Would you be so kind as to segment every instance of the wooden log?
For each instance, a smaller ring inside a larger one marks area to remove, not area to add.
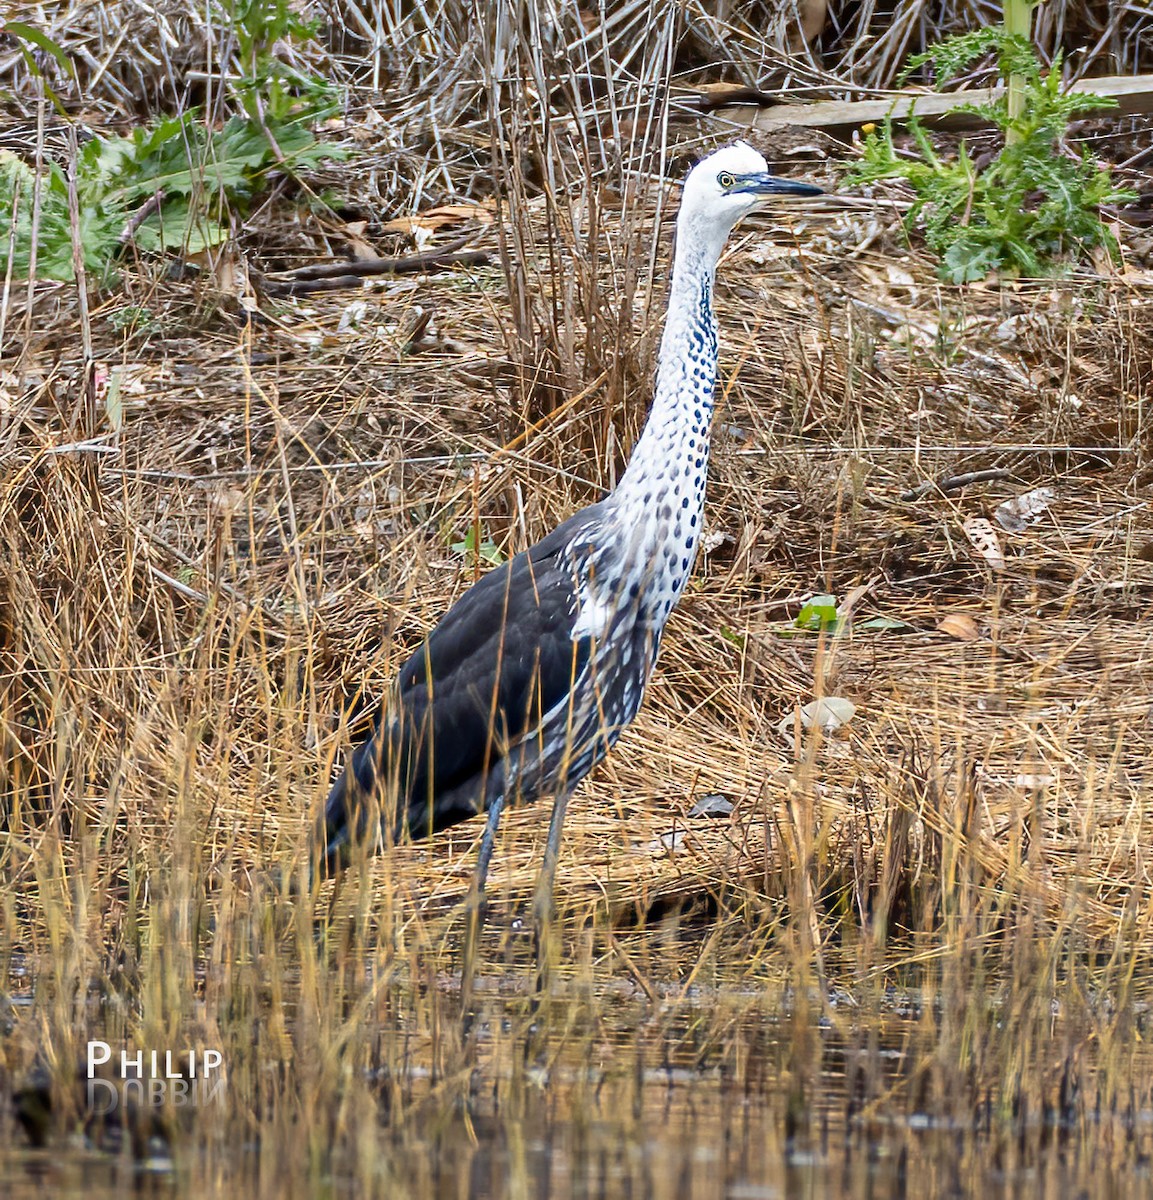
[[[880,123],[888,116],[900,124],[913,113],[928,124],[954,128],[979,127],[982,123],[978,115],[956,110],[963,105],[988,103],[1003,93],[1004,88],[966,89],[948,93],[904,91],[882,99],[855,101],[823,101],[810,104],[781,104],[769,108],[729,105],[713,109],[708,115],[767,132],[793,128],[811,128],[832,131],[852,129],[867,123]],[[1116,99],[1117,107],[1102,111],[1107,115],[1133,115],[1153,113],[1153,75],[1111,76],[1081,80],[1074,85],[1075,90]]]

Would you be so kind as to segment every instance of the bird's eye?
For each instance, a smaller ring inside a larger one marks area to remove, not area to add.
[[[734,175],[726,170],[718,174],[717,180],[721,188],[726,191],[732,188],[736,182]]]

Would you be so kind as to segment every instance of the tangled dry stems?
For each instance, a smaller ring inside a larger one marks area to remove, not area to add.
[[[1144,437],[1139,408],[1116,402],[1148,389],[1148,302],[1118,281],[1057,284],[973,297],[955,350],[902,344],[951,306],[922,264],[906,254],[902,332],[854,306],[855,295],[879,296],[871,254],[845,265],[837,232],[856,217],[803,215],[748,232],[724,265],[719,296],[727,365],[708,521],[710,551],[671,627],[661,671],[641,721],[575,805],[566,864],[595,896],[607,878],[638,906],[764,880],[761,859],[779,851],[782,800],[798,788],[809,794],[825,865],[821,893],[873,887],[852,872],[879,855],[886,811],[911,807],[920,841],[949,834],[895,764],[915,754],[938,792],[960,805],[956,780],[972,780],[982,817],[968,835],[994,889],[1015,871],[1013,842],[1043,807],[1036,882],[1059,909],[1075,893],[1110,934],[1123,878],[1137,886],[1147,636],[1140,613],[1149,519],[1136,491]],[[166,862],[190,833],[206,868],[263,866],[300,851],[318,798],[344,743],[342,686],[377,696],[399,659],[475,573],[450,547],[476,518],[505,554],[534,539],[613,479],[644,415],[640,396],[615,405],[602,391],[545,416],[515,453],[501,452],[526,415],[511,413],[500,382],[481,389],[465,372],[482,360],[498,378],[517,379],[494,301],[480,323],[474,296],[497,292],[497,269],[483,267],[466,286],[454,275],[377,288],[358,327],[332,335],[346,299],[286,306],[275,329],[122,345],[97,321],[99,353],[117,366],[131,416],[103,453],[59,449],[82,439],[73,419],[78,364],[65,348],[12,412],[3,498],[7,756],[16,843],[34,847],[47,821],[65,844],[79,822],[119,856],[149,846]],[[1010,566],[994,574],[972,554],[960,521],[1042,481],[1060,496],[1043,525],[1007,541]],[[802,598],[824,588],[843,598],[860,589],[855,623],[876,612],[907,622],[907,633],[847,631],[830,640],[786,635]],[[782,715],[820,693],[849,695],[861,713],[843,734],[806,749],[776,731]],[[911,482],[977,464],[1009,467],[1014,479],[955,496],[897,499]],[[504,839],[499,890],[521,893],[533,871],[542,814],[526,813]],[[420,305],[457,352],[399,352],[390,335]],[[715,791],[737,801],[733,822],[692,822],[670,853],[660,843],[696,798]],[[440,897],[468,859],[413,851],[414,893]],[[960,643],[935,629],[946,611],[972,615],[979,640]],[[1009,320],[1015,338],[972,363],[966,346]],[[29,859],[10,851],[17,884],[30,885]],[[1071,366],[1050,379],[1057,352]]]
[[[371,863],[335,896],[293,897],[315,809],[350,735],[349,702],[378,695],[403,656],[480,569],[450,549],[474,521],[509,555],[612,484],[643,421],[663,301],[670,199],[642,167],[661,160],[656,125],[646,134],[644,87],[674,47],[648,43],[616,118],[640,130],[629,157],[544,121],[540,98],[469,85],[466,58],[411,62],[399,83],[458,77],[447,120],[417,153],[380,140],[350,190],[416,212],[448,181],[463,195],[498,162],[509,205],[495,223],[469,226],[489,265],[372,285],[364,293],[261,304],[264,321],[241,320],[211,267],[193,284],[131,265],[118,292],[94,297],[90,334],[98,363],[119,377],[122,423],[87,392],[77,311],[66,288],[35,287],[32,306],[10,305],[0,428],[0,788],[6,803],[1,951],[8,965],[34,964],[45,1024],[7,1049],[13,1073],[46,1052],[62,1071],[91,1027],[160,1044],[190,1034],[227,1050],[238,1092],[272,1146],[306,1128],[309,1154],[363,1129],[358,1104],[420,1107],[447,1095],[412,1082],[414,1060],[460,1080],[443,998],[477,831],[467,827]],[[930,991],[1003,979],[1007,998],[1072,977],[1084,994],[1134,997],[1133,967],[1150,955],[1147,862],[1150,530],[1146,401],[1153,375],[1153,307],[1139,256],[1112,274],[961,290],[944,288],[882,205],[817,207],[750,222],[721,269],[723,370],[704,559],[666,638],[662,664],[640,719],[573,803],[560,873],[571,985],[623,972],[657,996],[701,977],[791,979],[802,1004],[806,983],[915,977]],[[546,815],[514,812],[499,844],[490,892],[505,918],[487,946],[490,962],[517,951],[507,919],[534,884]],[[343,244],[340,224],[269,206],[240,241],[251,266],[270,270]],[[1058,493],[1042,522],[1004,540],[1008,565],[995,572],[972,552],[961,523],[1039,484]],[[786,715],[820,694],[853,699],[854,721],[830,735],[782,733]],[[853,599],[852,620],[833,636],[797,635],[789,620],[815,590]],[[777,162],[835,186],[830,144],[764,143]],[[900,495],[923,480],[993,466],[1010,478],[904,502]],[[877,47],[844,78],[885,82],[895,51]],[[717,791],[735,802],[731,819],[689,819],[692,802]],[[419,43],[398,25],[381,53],[394,68]],[[609,52],[624,60],[638,10],[624,7]],[[503,135],[481,135],[468,122],[496,100]],[[972,641],[938,628],[947,614],[972,618]],[[689,16],[680,46],[722,29]],[[344,36],[355,47],[364,11],[348,5]],[[1008,1044],[989,1035],[975,1078]],[[149,312],[134,328],[117,319],[127,303]],[[879,614],[905,623],[901,632],[865,628]],[[678,915],[704,942],[677,944]],[[510,1045],[499,1037],[482,1052],[498,1064]],[[734,1033],[718,1016],[710,1046]],[[89,5],[68,28],[106,11]]]

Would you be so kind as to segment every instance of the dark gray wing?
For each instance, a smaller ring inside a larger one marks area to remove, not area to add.
[[[328,869],[335,867],[343,847],[366,832],[371,798],[381,803],[386,830],[419,838],[470,816],[484,806],[488,780],[504,770],[505,753],[539,725],[543,714],[563,705],[588,662],[592,640],[571,637],[576,603],[572,562],[591,552],[591,534],[602,508],[596,504],[569,519],[545,539],[485,575],[457,601],[399,672],[391,700],[382,705],[372,736],[355,751],[349,767],[333,787],[326,805],[322,835]]]

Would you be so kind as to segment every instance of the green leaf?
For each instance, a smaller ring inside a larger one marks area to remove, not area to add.
[[[450,544],[450,549],[454,552],[462,555],[471,560],[478,559],[489,563],[494,566],[498,566],[504,561],[504,557],[496,544],[486,537],[482,538],[482,532],[476,523],[469,526],[464,539]]]
[[[134,129],[129,135],[91,138],[78,152],[76,167],[81,252],[86,270],[95,277],[107,276],[122,251],[125,231],[131,229],[133,245],[146,252],[197,251],[219,244],[228,237],[232,214],[244,211],[274,170],[290,174],[314,167],[326,158],[343,156],[344,150],[318,143],[312,125],[337,108],[337,93],[329,81],[294,68],[276,57],[281,41],[302,41],[315,36],[318,27],[299,18],[288,0],[230,0],[224,19],[234,23],[249,75],[234,97],[243,109],[215,130],[207,126],[202,112],[193,110]],[[0,154],[0,219],[7,213],[13,251],[11,269],[19,275],[32,268],[31,198],[39,187],[40,219],[35,256],[36,276],[71,281],[74,270],[67,180],[62,165],[48,160],[38,181],[32,168],[13,156]],[[0,26],[15,36],[27,57],[26,43],[53,55],[72,74],[72,67],[63,51],[43,33],[19,21]],[[492,562],[500,558],[491,543],[476,552]]]
[[[0,26],[0,31],[15,37],[23,42],[30,43],[51,56],[70,77],[75,78],[75,69],[70,57],[57,43],[40,30],[23,22],[6,20]]]
[[[812,631],[823,631],[834,632],[840,623],[835,598],[834,596],[822,594],[813,597],[803,605],[793,624],[798,629]]]
[[[186,254],[195,254],[220,245],[228,239],[228,228],[205,215],[199,208],[192,205],[187,197],[177,197],[149,215],[135,230],[134,237],[138,246],[147,252],[176,251]]]
[[[882,616],[877,616],[861,622],[854,622],[853,629],[859,631],[878,631],[878,632],[910,630],[914,627],[907,622],[899,619]]]

